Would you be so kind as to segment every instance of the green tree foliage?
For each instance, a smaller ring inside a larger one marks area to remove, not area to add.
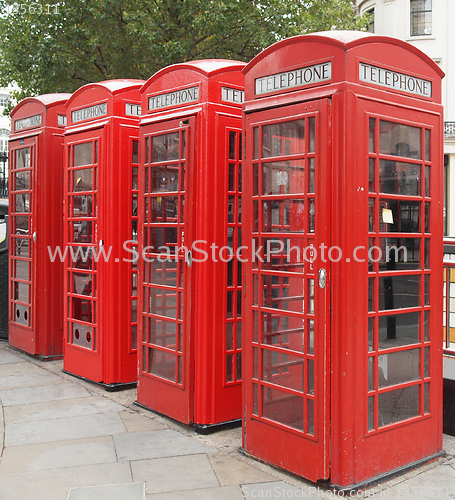
[[[18,98],[30,95],[55,92],[72,92],[85,83],[116,78],[135,78],[146,79],[159,69],[173,63],[206,58],[226,58],[247,61],[273,42],[292,35],[331,29],[364,29],[366,22],[355,15],[351,0],[98,0],[40,0],[36,2],[21,0],[19,4],[9,0],[0,0],[0,85],[15,81],[22,90]]]

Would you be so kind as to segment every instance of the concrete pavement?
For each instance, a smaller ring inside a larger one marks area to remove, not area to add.
[[[248,498],[337,498],[336,494],[243,456],[238,451],[241,444],[241,429],[232,429],[205,436],[198,435],[191,429],[134,405],[136,390],[109,393],[96,386],[62,373],[62,361],[42,362],[9,348],[5,341],[0,341],[0,500],[209,500],[234,500]],[[356,495],[355,497],[428,499],[433,498],[455,498],[455,438],[444,435],[444,446],[448,456]]]

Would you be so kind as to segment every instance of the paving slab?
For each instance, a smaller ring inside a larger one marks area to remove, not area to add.
[[[17,356],[10,352],[6,350],[4,349],[6,348],[1,348],[0,351],[0,365],[12,363],[16,363],[24,361],[21,357]]]
[[[158,422],[155,418],[142,415],[135,411],[130,410],[126,410],[119,413],[126,428],[129,433],[143,432],[156,430],[160,430],[168,428],[164,423]],[[125,410],[122,406],[121,408]]]
[[[194,439],[183,435],[175,430],[169,429],[118,435],[113,437],[119,461],[132,460],[139,460],[152,458],[169,457],[183,455],[190,455],[217,451]]]
[[[455,498],[455,470],[448,464],[437,466],[403,481],[386,490],[389,498],[411,498],[415,500],[440,499],[451,499]],[[380,493],[373,498],[380,498]],[[385,496],[384,492],[381,496]]]
[[[238,485],[250,483],[260,483],[270,481],[276,481],[276,478],[266,473],[231,456],[220,453],[210,454],[209,453],[208,458],[221,486]]]
[[[37,387],[30,387],[15,389],[4,390],[0,391],[0,400],[4,406],[22,405],[40,402],[87,397],[92,395],[85,389],[75,384],[63,382],[59,384],[41,386]]]
[[[208,488],[185,491],[162,493],[146,495],[146,500],[244,500],[245,498],[240,487],[241,486],[231,486],[227,487]]]
[[[148,494],[175,491],[189,490],[207,488],[219,487],[219,483],[207,457],[204,453],[196,455],[178,456],[167,458],[161,458],[149,460],[143,460],[131,462],[131,468],[134,482],[142,481],[146,483],[146,493]]]
[[[69,492],[72,488],[113,484],[131,483],[131,471],[128,463],[114,463],[110,464],[96,465],[33,472],[0,476],[0,500],[66,500]]]
[[[21,373],[21,370],[0,370],[0,390],[10,389],[24,387],[28,387],[58,383],[62,382],[61,378],[54,374],[53,374],[39,368],[28,373]],[[10,365],[6,365],[0,366],[0,368],[9,367],[18,367],[24,365],[27,367],[31,365],[25,363],[17,363]]]
[[[79,488],[72,489],[68,496],[68,500],[144,500],[145,494],[145,483],[128,483],[126,484],[110,485]]]
[[[298,488],[290,484],[283,481],[277,481],[273,482],[259,483],[244,485],[242,487],[243,494],[247,498],[308,498],[315,499],[319,496],[312,495],[308,488]]]
[[[122,421],[117,412],[67,418],[23,423],[7,424],[5,428],[5,446],[19,446],[28,444],[77,439],[99,436],[113,435],[125,432],[125,428]]]
[[[21,423],[44,420],[66,418],[91,415],[100,413],[119,412],[123,412],[125,408],[104,397],[95,396],[88,398],[88,397],[73,399],[69,399],[15,406],[5,407],[5,420],[7,424],[17,423]]]
[[[71,466],[88,465],[96,462],[102,457],[107,458],[106,463],[110,463],[117,460],[111,435],[92,438],[54,442],[42,443],[20,446],[8,447],[4,449],[2,459],[0,463],[0,475],[19,473],[23,473],[32,468],[38,469],[43,463],[43,458],[47,468],[59,468]],[[95,455],[88,457],[82,463],[71,463],[75,459],[70,455],[62,458],[58,463],[53,459],[57,455],[61,455],[60,449],[65,449],[70,451],[72,446],[80,446],[82,445],[96,445],[99,452],[101,446],[101,453],[95,457]],[[109,447],[113,454],[107,454],[104,447]]]

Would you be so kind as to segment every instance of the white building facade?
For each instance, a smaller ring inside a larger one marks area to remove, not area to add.
[[[8,163],[8,142],[10,133],[11,121],[10,117],[7,114],[6,117],[3,113],[5,109],[9,104],[11,99],[10,95],[13,90],[18,90],[14,87],[0,87],[0,198],[7,198]]]
[[[410,43],[420,49],[435,61],[445,73],[443,81],[444,132],[444,177],[445,181],[444,220],[444,234],[455,238],[455,50],[451,50],[455,45],[455,30],[452,23],[455,18],[455,0],[355,0],[361,14],[369,13],[371,17],[369,30],[376,34],[394,37]]]

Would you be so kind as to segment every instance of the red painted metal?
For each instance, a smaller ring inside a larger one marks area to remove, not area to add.
[[[206,60],[174,65],[163,69],[151,77],[142,89],[142,115],[140,127],[141,155],[139,189],[139,247],[140,256],[138,301],[139,307],[139,354],[138,403],[188,424],[195,424],[200,431],[241,417],[241,263],[235,258],[228,263],[219,258],[219,249],[225,246],[223,257],[240,246],[241,230],[241,103],[243,99],[243,63],[223,60]],[[169,248],[170,258],[159,257],[161,245]],[[213,260],[211,245],[218,246]],[[208,251],[206,261],[202,251]]]
[[[68,125],[65,130],[64,239],[67,251],[64,281],[64,330],[65,334],[64,371],[104,385],[107,389],[135,383],[137,367],[137,269],[133,251],[137,248],[137,181],[138,159],[138,124],[140,113],[140,88],[143,82],[138,80],[114,80],[86,85],[74,93],[66,105]]]
[[[61,190],[63,186],[62,151],[65,110],[64,105],[71,94],[51,94],[24,99],[11,112],[12,128],[9,145],[10,157],[10,244],[9,273],[10,277],[9,338],[10,345],[42,359],[61,357],[63,353],[63,336],[62,329],[63,315],[62,292],[63,266],[59,261],[51,262],[48,252],[48,246],[62,245],[63,237]]]
[[[269,263],[246,262],[246,296],[244,310],[244,423],[243,445],[247,453],[314,481],[322,480],[341,488],[356,487],[401,467],[436,456],[442,450],[442,211],[443,181],[441,81],[443,74],[436,64],[416,48],[398,40],[355,32],[328,32],[290,38],[267,48],[245,67],[245,116],[246,156],[244,200],[244,244],[272,242],[278,248]],[[403,247],[397,262],[368,262],[368,251],[373,259],[387,246]],[[295,248],[304,248],[309,252],[298,261]],[[325,288],[319,286],[320,273],[326,272]],[[284,251],[279,252],[278,240],[284,241]],[[311,243],[318,253],[312,255]]]

